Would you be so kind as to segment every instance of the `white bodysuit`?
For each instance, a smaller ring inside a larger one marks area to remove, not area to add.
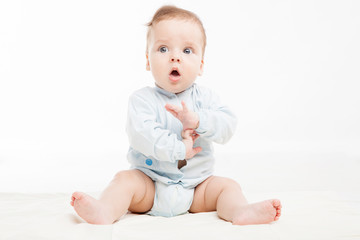
[[[210,89],[194,84],[183,92],[176,94],[168,92],[156,86],[142,88],[131,95],[129,100],[127,124],[126,130],[128,134],[130,145],[128,157],[132,169],[139,169],[147,175],[155,182],[156,192],[153,209],[149,213],[153,215],[173,216],[186,213],[191,206],[194,189],[200,183],[213,174],[214,160],[212,142],[224,144],[232,137],[236,127],[236,118],[225,105],[221,104],[217,96]],[[182,141],[181,133],[183,129],[181,122],[164,108],[167,103],[181,106],[181,101],[185,102],[188,108],[199,115],[199,126],[196,131],[200,136],[195,142],[194,147],[201,146],[203,150],[187,161],[186,167],[178,168],[178,161],[185,159],[185,146]]]

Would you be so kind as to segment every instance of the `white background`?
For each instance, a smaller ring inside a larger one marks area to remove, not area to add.
[[[91,1],[79,0],[47,1],[15,1],[0,0],[0,191],[44,192],[81,190],[88,191],[100,191],[118,170],[129,168],[126,158],[128,144],[125,128],[128,95],[141,87],[153,85],[152,74],[145,70],[145,45],[146,25],[158,7],[168,3],[193,11],[202,19],[207,33],[208,43],[205,55],[205,73],[196,83],[215,89],[223,102],[230,106],[239,119],[237,130],[232,140],[224,146],[215,145],[217,154],[235,159],[245,170],[248,163],[240,157],[261,154],[263,159],[274,154],[324,154],[360,158],[360,1],[343,0],[267,1],[263,0],[247,1],[196,1],[192,0],[172,1]],[[227,163],[223,159],[217,163],[218,172],[226,172]]]

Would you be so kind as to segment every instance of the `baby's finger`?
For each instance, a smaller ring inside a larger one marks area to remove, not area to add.
[[[189,154],[188,158],[185,159],[187,160],[192,159],[195,155],[202,151],[202,148],[200,147],[195,147],[197,148],[193,148],[192,150]]]
[[[193,135],[193,141],[194,141],[199,138],[200,135],[196,133],[194,134]]]
[[[192,135],[193,131],[192,129],[185,129],[187,130],[183,130],[182,133],[182,137],[186,139],[191,137],[192,139]]]
[[[184,101],[181,101],[182,107],[183,107],[183,111],[186,112],[188,111],[188,109]]]
[[[166,110],[170,111],[168,112],[172,112],[172,111],[177,113],[181,111],[182,109],[181,107],[174,105],[170,104],[166,104],[165,106]]]
[[[178,114],[178,113],[172,110],[166,109],[167,111],[175,117],[177,118]]]
[[[203,150],[202,149],[201,147],[195,147],[197,148],[193,148],[194,155],[192,156],[194,156]]]

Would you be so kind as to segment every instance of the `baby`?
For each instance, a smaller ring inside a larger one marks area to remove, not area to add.
[[[118,172],[98,200],[82,192],[73,192],[71,203],[78,215],[88,223],[97,224],[111,224],[129,211],[135,213],[146,213],[151,215],[169,217],[187,213],[194,213],[216,211],[219,217],[236,225],[257,224],[269,223],[278,220],[281,214],[281,202],[275,199],[249,204],[245,198],[238,183],[230,179],[213,175],[214,160],[212,143],[226,143],[234,133],[236,125],[236,119],[232,112],[220,102],[217,96],[210,90],[194,83],[197,77],[202,74],[204,63],[203,59],[206,43],[206,35],[201,21],[194,13],[172,6],[164,6],[157,11],[148,25],[146,60],[146,69],[152,72],[156,86],[142,88],[131,95],[128,107],[127,131],[130,144],[128,158],[132,169]]]

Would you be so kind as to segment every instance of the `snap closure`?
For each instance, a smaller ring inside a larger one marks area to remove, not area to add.
[[[146,159],[146,164],[149,166],[151,166],[153,162],[152,161],[151,159]]]

